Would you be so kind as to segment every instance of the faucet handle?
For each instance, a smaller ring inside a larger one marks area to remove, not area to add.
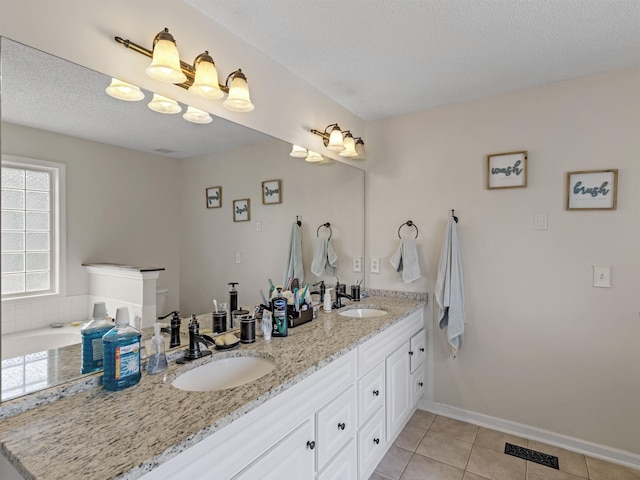
[[[180,313],[178,311],[174,311],[162,316],[157,317],[158,320],[162,320],[172,315],[173,316],[172,319],[173,321],[173,318],[177,317],[179,318],[178,314]]]

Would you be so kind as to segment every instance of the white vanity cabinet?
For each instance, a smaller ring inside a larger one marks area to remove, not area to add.
[[[306,378],[197,443],[144,476],[145,480],[173,478],[254,480],[271,479],[320,480],[367,479],[371,474],[415,408],[420,392],[414,389],[413,381],[424,377],[424,365],[416,363],[413,374],[409,352],[413,338],[424,337],[422,310],[408,316]],[[363,318],[349,321],[368,321]]]

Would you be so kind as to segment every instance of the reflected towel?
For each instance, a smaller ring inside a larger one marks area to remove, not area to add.
[[[447,338],[452,350],[453,358],[457,353],[458,349],[462,347],[464,335],[464,325],[466,320],[462,268],[455,220],[450,217],[442,249],[435,290],[436,300],[439,307],[438,320],[440,329],[447,328]]]
[[[337,255],[332,245],[331,241],[327,238],[322,238],[318,237],[316,240],[314,254],[311,266],[311,270],[313,274],[319,277],[324,273],[330,276],[334,276],[338,261]]]
[[[421,274],[419,264],[416,244],[415,239],[402,239],[397,251],[388,259],[396,271],[401,273],[401,278],[404,283],[409,283],[420,278]]]
[[[289,279],[297,278],[302,286],[304,282],[304,273],[302,251],[302,246],[301,229],[296,220],[295,222],[294,220],[291,232],[289,247],[284,278],[283,285],[287,285]]]

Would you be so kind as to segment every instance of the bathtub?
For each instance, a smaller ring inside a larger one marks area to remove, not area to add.
[[[61,328],[52,328],[48,327],[2,335],[2,349],[1,347],[2,360],[26,355],[43,351],[81,343],[80,326],[74,326],[66,325]]]

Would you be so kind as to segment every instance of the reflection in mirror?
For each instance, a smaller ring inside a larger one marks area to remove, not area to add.
[[[301,220],[303,284],[325,280],[330,287],[337,281],[349,284],[361,280],[362,273],[352,273],[352,259],[364,255],[364,172],[336,161],[315,165],[288,156],[291,145],[217,117],[210,124],[198,125],[184,121],[180,115],[160,115],[146,107],[153,93],[146,91],[143,102],[119,102],[104,92],[112,79],[4,38],[0,39],[2,69],[1,142],[3,155],[65,164],[66,224],[62,230],[65,247],[60,253],[63,276],[60,294],[20,300],[2,300],[2,396],[4,400],[80,377],[80,350],[76,340],[81,324],[89,319],[94,301],[105,301],[111,317],[118,306],[129,306],[131,316],[140,315],[148,338],[154,317],[178,309],[182,318],[213,311],[212,300],[229,303],[229,282],[238,282],[238,307],[249,307],[261,303],[260,290],[268,291],[270,279],[275,285],[283,285],[291,231],[297,216]],[[162,267],[155,286],[164,305],[156,310],[156,299],[142,302],[123,295],[118,298],[101,296],[83,263],[106,263]],[[339,265],[333,274],[316,277],[310,270],[319,225],[330,221]],[[263,203],[262,181],[280,180],[280,203]],[[234,221],[233,201],[248,198],[249,221]],[[211,187],[220,187],[217,208],[207,208],[206,190]],[[30,349],[20,352],[12,348],[20,343]],[[65,325],[59,329],[49,328],[53,323]]]

